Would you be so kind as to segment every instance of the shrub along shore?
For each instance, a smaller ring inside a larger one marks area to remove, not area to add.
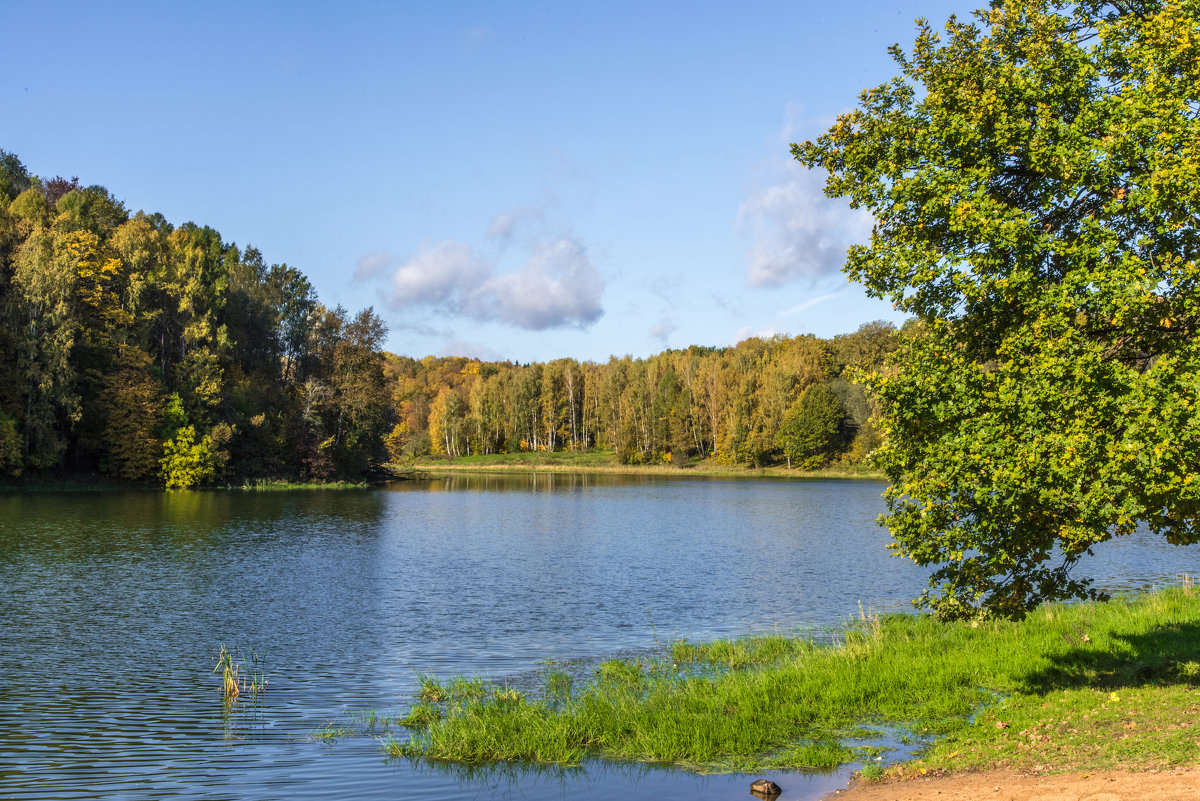
[[[1188,584],[1106,602],[1044,606],[1022,621],[939,622],[928,616],[899,614],[880,617],[862,613],[829,645],[816,645],[809,636],[773,636],[700,644],[680,642],[656,657],[607,661],[582,681],[553,668],[544,672],[539,690],[526,693],[459,679],[445,685],[423,676],[421,697],[401,719],[410,736],[389,736],[383,746],[391,755],[475,765],[510,763],[573,765],[592,758],[665,764],[707,772],[745,772],[764,769],[827,770],[849,763],[864,764],[863,775],[947,772],[1003,766],[1032,770],[1146,769],[1200,764],[1200,595]],[[900,744],[922,745],[920,759],[894,763]]]

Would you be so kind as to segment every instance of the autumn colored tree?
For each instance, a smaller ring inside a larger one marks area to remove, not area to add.
[[[16,155],[0,153],[0,475],[99,471],[120,479],[193,487],[260,477],[327,479],[360,476],[382,462],[441,450],[451,454],[603,448],[632,463],[717,457],[732,464],[774,464],[781,456],[776,438],[785,412],[805,388],[841,368],[844,350],[812,337],[752,339],[730,348],[693,347],[637,359],[628,356],[597,363],[564,358],[527,365],[454,357],[413,358],[383,354],[384,325],[371,309],[357,314],[321,305],[309,280],[293,266],[268,264],[261,252],[224,241],[217,230],[192,222],[174,226],[158,213],[130,212],[106,188],[64,178],[42,180],[30,175]]]
[[[986,614],[1019,617],[1042,601],[1086,595],[1090,584],[1071,570],[1098,545],[1144,525],[1174,544],[1200,541],[1200,330],[1200,230],[1200,160],[1200,8],[1195,1],[1130,0],[1126,2],[995,1],[969,22],[950,19],[942,34],[923,22],[911,52],[893,51],[901,76],[862,94],[858,108],[842,116],[820,139],[792,146],[798,161],[828,170],[827,192],[875,215],[871,240],[850,249],[845,272],[920,321],[873,384],[881,405],[885,438],[878,457],[890,480],[885,518],[897,553],[936,568],[929,591],[919,600],[946,617]]]
[[[69,434],[79,417],[80,401],[76,384],[77,376],[72,354],[79,328],[75,305],[77,275],[72,252],[57,247],[53,232],[37,224],[18,252],[14,265],[11,309],[17,337],[15,355],[23,392],[23,432],[22,459],[29,468],[51,468],[62,464],[67,448]]]
[[[163,452],[163,442],[158,436],[163,420],[163,386],[152,372],[152,360],[146,352],[129,345],[118,345],[114,368],[105,376],[98,400],[103,416],[102,438],[105,449],[104,470],[115,478],[143,481],[153,478],[159,471],[159,461]]]
[[[453,457],[461,455],[460,443],[463,426],[463,404],[458,392],[448,387],[443,387],[431,405],[429,417],[429,432],[433,453]]]
[[[354,316],[321,308],[307,279],[294,268],[267,264],[259,251],[224,242],[216,230],[190,223],[175,228],[159,214],[130,213],[107,189],[63,177],[43,181],[31,176],[16,156],[0,150],[0,474],[102,470],[119,479],[161,481],[170,486],[189,487],[247,477],[358,476],[385,458],[383,436],[393,425],[389,388],[383,376],[383,323],[369,311]]]

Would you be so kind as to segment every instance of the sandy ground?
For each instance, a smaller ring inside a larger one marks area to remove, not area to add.
[[[999,770],[940,777],[923,777],[906,780],[871,783],[861,782],[847,789],[825,796],[824,801],[1185,801],[1200,801],[1200,769],[1192,768],[1139,773],[1112,772],[1036,775]]]

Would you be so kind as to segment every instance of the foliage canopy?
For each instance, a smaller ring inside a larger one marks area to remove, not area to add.
[[[826,135],[791,148],[799,162],[828,171],[826,194],[870,210],[876,221],[870,240],[848,252],[846,274],[920,320],[887,369],[872,378],[885,421],[880,463],[891,479],[883,521],[892,532],[895,552],[937,568],[921,601],[947,617],[984,613],[1018,617],[1043,600],[1083,596],[1090,587],[1071,571],[1095,545],[1144,525],[1174,544],[1200,541],[1200,426],[1196,406],[1200,390],[1200,268],[1196,265],[1200,203],[1200,4],[1191,0],[1125,0],[1121,2],[995,1],[968,23],[951,18],[942,36],[923,20],[911,52],[891,51],[902,75],[861,95],[858,108],[840,117]]]
[[[800,395],[784,416],[777,439],[789,461],[796,460],[798,466],[805,468],[819,467],[827,453],[833,450],[842,435],[845,413],[841,400],[829,385],[824,383],[811,386]]]
[[[159,214],[131,213],[102,186],[82,186],[77,178],[41,179],[28,173],[18,157],[0,149],[0,480],[25,474],[102,471],[115,478],[138,481],[160,480],[167,487],[188,487],[262,477],[320,480],[362,476],[383,458],[383,436],[390,427],[391,406],[383,371],[383,322],[369,308],[355,316],[320,304],[308,280],[293,267],[266,264],[260,251],[224,242],[217,231],[188,222],[175,228]]]

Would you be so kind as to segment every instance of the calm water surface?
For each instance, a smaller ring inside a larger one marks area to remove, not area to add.
[[[56,494],[0,496],[0,797],[25,799],[114,798],[281,799],[313,798],[746,799],[751,776],[703,777],[651,768],[594,764],[569,772],[494,771],[478,775],[385,759],[371,735],[324,743],[309,736],[329,724],[343,726],[368,710],[391,714],[411,704],[418,673],[479,675],[533,687],[545,661],[590,660],[655,648],[657,642],[841,624],[858,606],[904,610],[926,581],[920,569],[885,554],[886,535],[874,525],[883,485],[870,482],[799,482],[552,475],[457,477],[366,491]],[[1089,567],[1106,588],[1123,589],[1168,582],[1199,565],[1197,548],[1171,548],[1148,536],[1103,546]],[[259,701],[225,713],[212,667],[220,643],[264,654],[270,689]],[[790,798],[815,798],[844,784],[845,776],[772,775]]]

